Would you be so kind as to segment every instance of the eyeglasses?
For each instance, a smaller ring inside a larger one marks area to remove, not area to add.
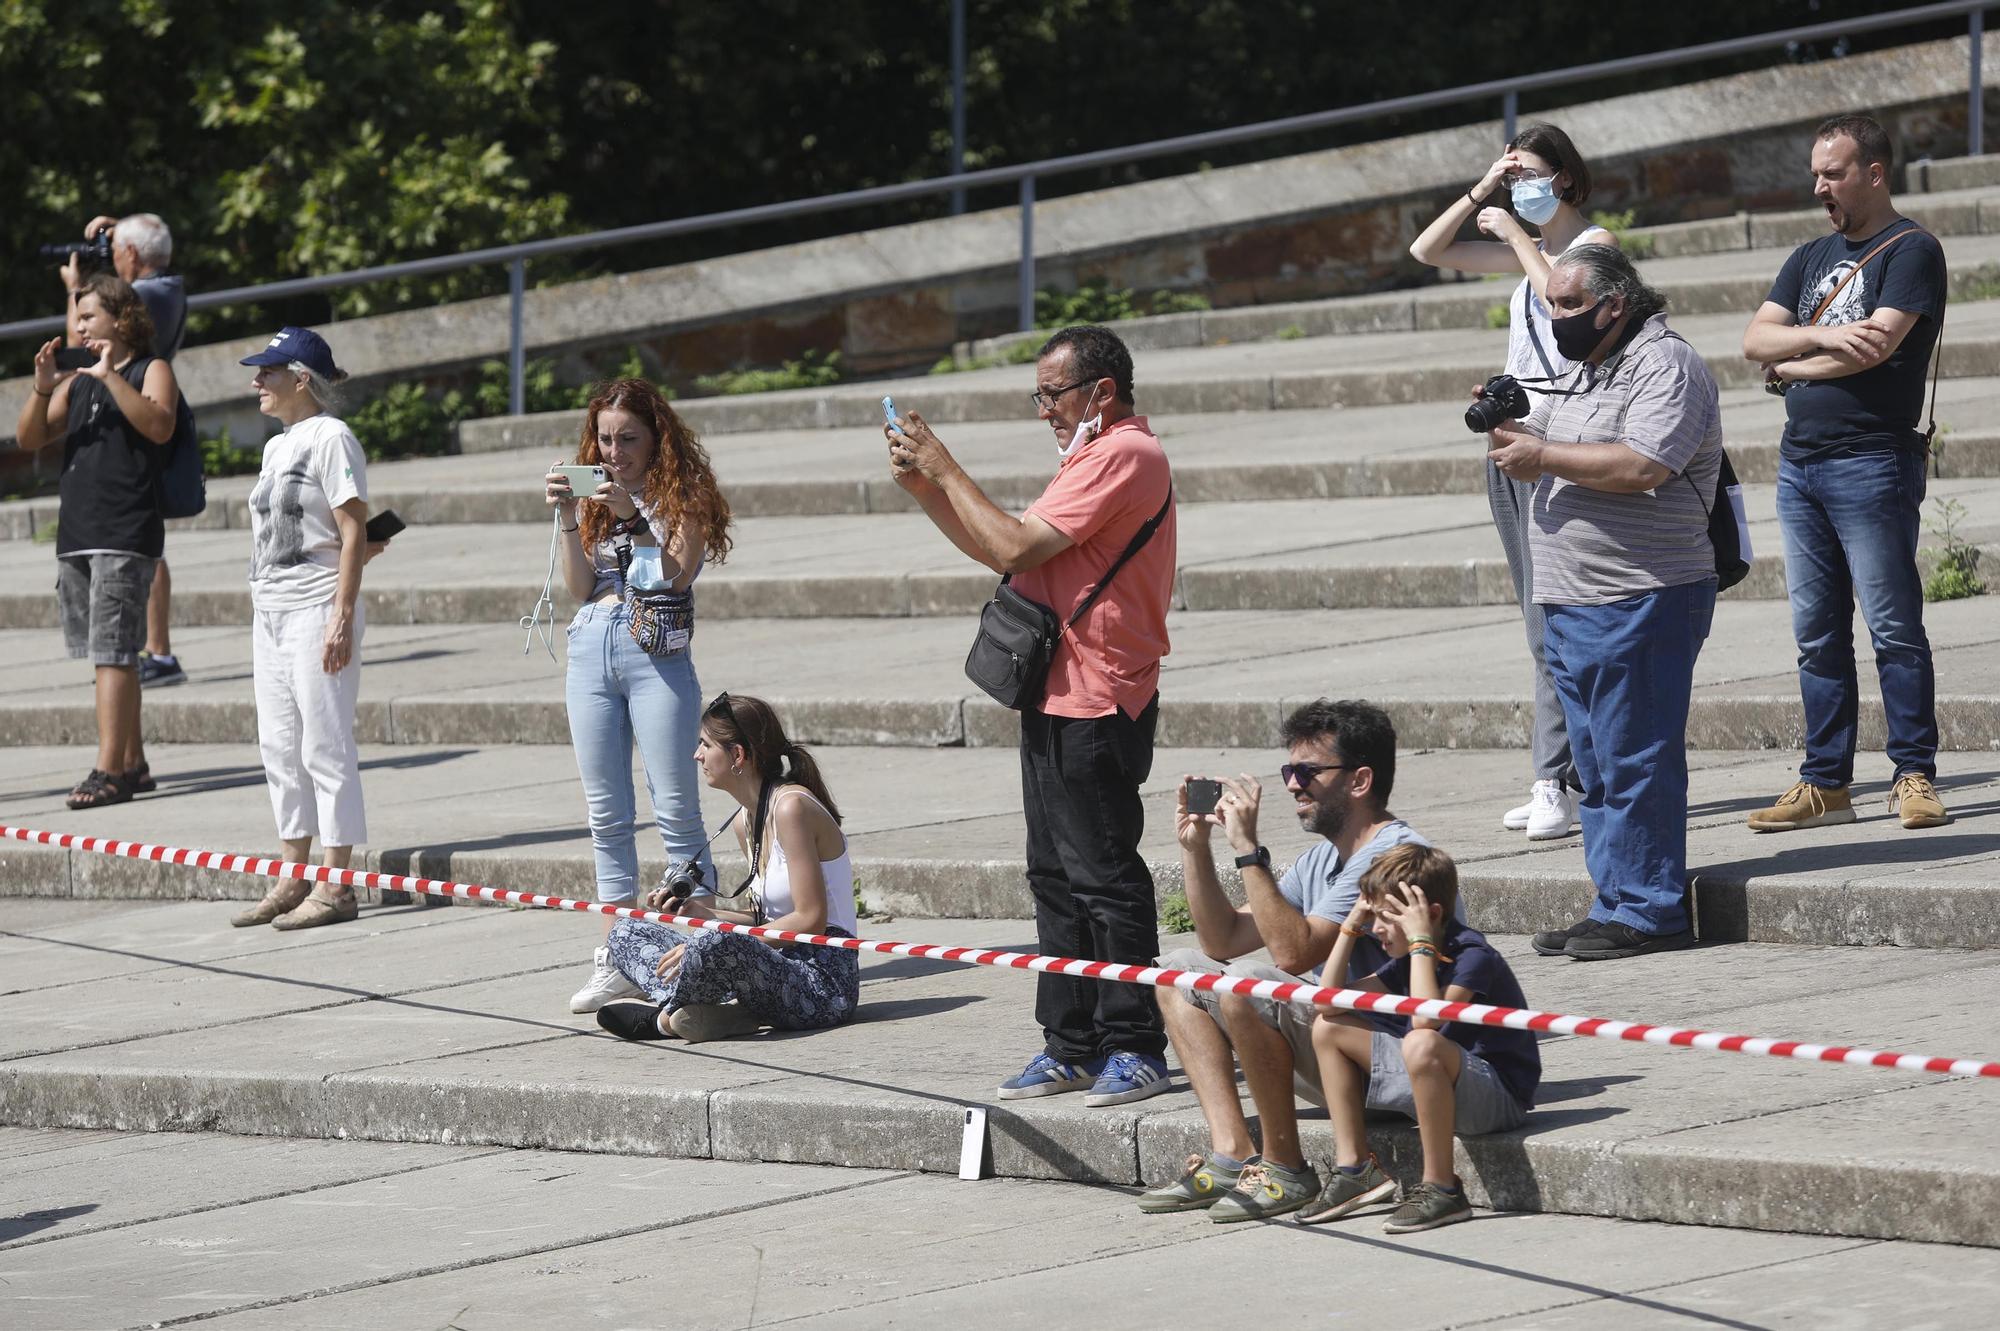
[[[1554,171],[1537,171],[1523,167],[1514,169],[1503,176],[1503,183],[1510,185],[1519,180],[1542,180],[1551,179],[1558,173]]]
[[[1308,787],[1322,772],[1338,770],[1356,770],[1355,766],[1344,764],[1320,764],[1308,762],[1282,764],[1280,768],[1281,781],[1288,787],[1296,783],[1301,788]]]
[[[1068,385],[1045,392],[1039,390],[1031,393],[1031,399],[1038,410],[1052,410],[1056,400],[1065,394],[1094,380],[1086,379],[1073,382]]]
[[[734,720],[733,710],[729,693],[725,690],[718,693],[702,712],[703,719],[714,717]]]

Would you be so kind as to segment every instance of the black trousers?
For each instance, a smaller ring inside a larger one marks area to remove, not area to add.
[[[1159,951],[1154,881],[1137,848],[1145,823],[1138,789],[1151,770],[1158,706],[1157,695],[1135,720],[1120,711],[1096,718],[1069,718],[1028,710],[1022,714],[1021,765],[1027,832],[1027,878],[1035,903],[1039,945],[1043,953],[1150,966]],[[1151,988],[1044,972],[1039,976],[1036,1015],[1045,1032],[1047,1053],[1066,1061],[1088,1060],[1121,1051],[1161,1056],[1167,1042]]]

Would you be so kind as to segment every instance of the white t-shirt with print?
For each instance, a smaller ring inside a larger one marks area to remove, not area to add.
[[[333,511],[351,499],[366,500],[365,455],[352,431],[341,421],[321,413],[298,423],[266,442],[259,477],[249,499],[252,545],[249,575],[253,605],[258,610],[292,610],[323,604],[336,595],[341,542]]]

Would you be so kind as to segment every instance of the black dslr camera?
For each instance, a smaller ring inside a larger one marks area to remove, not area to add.
[[[1467,408],[1464,417],[1467,428],[1476,433],[1485,433],[1500,426],[1507,420],[1526,418],[1532,410],[1527,391],[1515,377],[1503,373],[1489,378],[1483,387],[1483,394]]]
[[[77,255],[80,270],[86,274],[111,270],[113,266],[112,253],[112,228],[107,226],[100,229],[96,236],[86,241],[40,245],[38,252],[42,259],[62,262],[72,254]]]

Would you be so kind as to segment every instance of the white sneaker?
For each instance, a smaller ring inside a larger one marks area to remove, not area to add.
[[[1536,841],[1557,839],[1568,835],[1575,825],[1576,813],[1574,798],[1569,790],[1558,781],[1542,780],[1534,784],[1525,825],[1527,839]]]
[[[1510,809],[1503,815],[1502,824],[1503,828],[1513,831],[1521,831],[1525,829],[1536,808],[1536,799],[1543,782],[1538,781],[1532,784],[1528,801]]]
[[[608,947],[598,947],[594,954],[594,968],[591,980],[571,997],[570,1012],[577,1014],[595,1013],[607,1003],[620,999],[643,995],[643,991],[611,964]]]

